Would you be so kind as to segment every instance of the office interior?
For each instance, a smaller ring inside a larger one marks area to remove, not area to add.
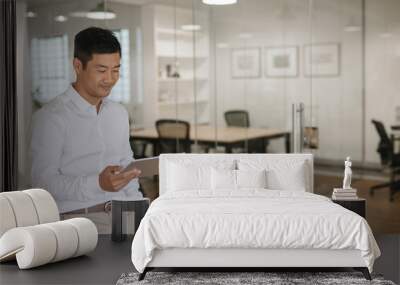
[[[330,197],[334,187],[340,187],[343,179],[344,161],[349,156],[353,162],[353,187],[357,188],[359,196],[367,200],[367,219],[375,234],[393,237],[391,246],[398,266],[400,257],[400,190],[391,195],[389,186],[371,193],[370,188],[375,185],[396,180],[391,174],[395,166],[377,150],[382,138],[372,120],[381,121],[395,152],[400,152],[400,108],[400,0],[239,0],[235,5],[219,6],[206,5],[200,0],[19,0],[17,4],[17,70],[19,170],[18,188],[25,189],[30,187],[30,164],[29,149],[31,117],[34,112],[66,89],[74,79],[72,65],[74,36],[79,31],[92,25],[113,30],[122,46],[121,78],[109,97],[125,106],[129,113],[131,130],[131,145],[137,158],[153,156],[163,152],[157,141],[156,121],[160,120],[185,121],[190,127],[189,149],[183,151],[197,153],[252,152],[282,153],[287,151],[313,153],[315,171],[314,180],[316,193]],[[144,178],[141,182],[144,193],[153,199],[157,197],[157,180]],[[242,111],[250,120],[230,125],[226,116],[228,111]],[[252,134],[258,131],[277,132],[260,140],[253,139]],[[226,146],[223,139],[239,134],[241,139],[237,144]],[[391,274],[393,281],[400,278],[398,271]],[[146,133],[155,134],[156,139],[146,139]],[[102,12],[88,17],[87,11]],[[176,144],[182,144],[180,138],[176,137]],[[174,138],[173,131],[167,138]]]

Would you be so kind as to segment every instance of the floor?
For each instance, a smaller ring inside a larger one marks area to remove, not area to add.
[[[122,273],[127,272],[133,272],[134,268],[131,262],[130,255],[130,251],[131,241],[129,240],[119,243],[112,242],[109,236],[100,236],[96,250],[87,256],[83,256],[68,260],[28,270],[19,270],[15,261],[0,264],[0,285],[15,285],[30,284],[34,285],[53,284],[115,284]],[[382,257],[377,260],[373,272],[383,274],[385,278],[393,281],[399,285],[400,279],[400,235],[386,235],[382,236],[376,236],[377,241],[382,252]]]
[[[353,179],[352,187],[358,189],[358,196],[366,199],[367,209],[366,208],[367,220],[374,234],[400,234],[400,192],[395,195],[394,201],[389,201],[389,190],[388,188],[376,190],[373,196],[370,195],[369,190],[371,186],[379,184],[383,182],[378,176],[374,177],[358,178]],[[316,174],[314,178],[314,192],[317,194],[324,195],[330,198],[333,187],[340,187],[342,181],[342,177],[328,174]]]
[[[46,284],[115,284],[121,274],[125,272],[133,272],[134,268],[130,260],[130,251],[131,241],[127,241],[119,243],[112,242],[110,236],[99,236],[99,241],[96,250],[86,256],[83,256],[27,270],[19,270],[15,261],[0,264],[0,285]]]

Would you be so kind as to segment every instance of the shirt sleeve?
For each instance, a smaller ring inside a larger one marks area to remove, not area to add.
[[[122,127],[122,134],[123,132],[122,139],[122,154],[121,158],[120,163],[121,166],[125,167],[134,160],[133,153],[130,143],[130,130],[129,123],[128,114],[125,109],[124,115],[121,123]]]
[[[32,186],[45,189],[51,193],[56,201],[63,201],[67,200],[78,201],[87,201],[96,197],[102,189],[100,187],[98,174],[85,176],[72,176],[64,175],[60,172],[62,155],[64,148],[64,140],[66,136],[66,127],[61,117],[56,114],[46,110],[40,109],[33,117],[32,126],[31,149],[32,164],[31,173]]]
[[[125,167],[134,160],[133,153],[130,143],[130,130],[128,113],[124,110],[125,115],[122,122],[121,123],[123,127],[123,138],[122,145],[123,143],[122,151],[122,155],[120,163],[121,166]],[[139,182],[138,178],[135,178],[130,181],[125,187],[120,190],[124,191],[127,195],[137,194],[138,192],[139,186]]]

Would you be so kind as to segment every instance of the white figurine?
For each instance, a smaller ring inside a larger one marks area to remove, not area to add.
[[[345,163],[345,167],[343,183],[343,189],[352,189],[351,186],[351,180],[352,172],[351,168],[352,164],[351,159],[350,157],[347,157]]]

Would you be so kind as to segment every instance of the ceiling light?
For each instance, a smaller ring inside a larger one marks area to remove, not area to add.
[[[72,17],[81,18],[85,18],[87,17],[87,13],[89,12],[83,11],[77,11],[73,12],[70,13],[68,14]]]
[[[200,25],[182,25],[181,28],[182,30],[189,31],[198,31],[202,28],[201,27]]]
[[[357,25],[347,25],[346,27],[345,25],[344,31],[347,32],[356,32],[361,31],[361,27]]]
[[[29,11],[26,13],[26,17],[30,18],[34,18],[38,16],[37,15],[35,12]]]
[[[361,31],[361,27],[357,22],[355,17],[354,16],[350,18],[350,19],[344,28],[344,31],[347,32],[357,32]]]
[[[225,5],[236,4],[237,2],[237,0],[202,0],[203,3],[209,5]]]
[[[248,39],[253,37],[253,35],[249,33],[240,33],[238,36],[239,38],[244,39]]]
[[[67,17],[63,15],[58,15],[53,19],[57,22],[63,22],[67,21]]]
[[[116,15],[112,10],[108,9],[105,8],[104,2],[102,2],[98,4],[95,9],[92,10],[86,14],[86,17],[90,19],[101,20],[108,20],[113,19],[117,16]]]
[[[224,49],[225,48],[229,48],[229,44],[222,42],[221,43],[217,43],[217,48]]]

